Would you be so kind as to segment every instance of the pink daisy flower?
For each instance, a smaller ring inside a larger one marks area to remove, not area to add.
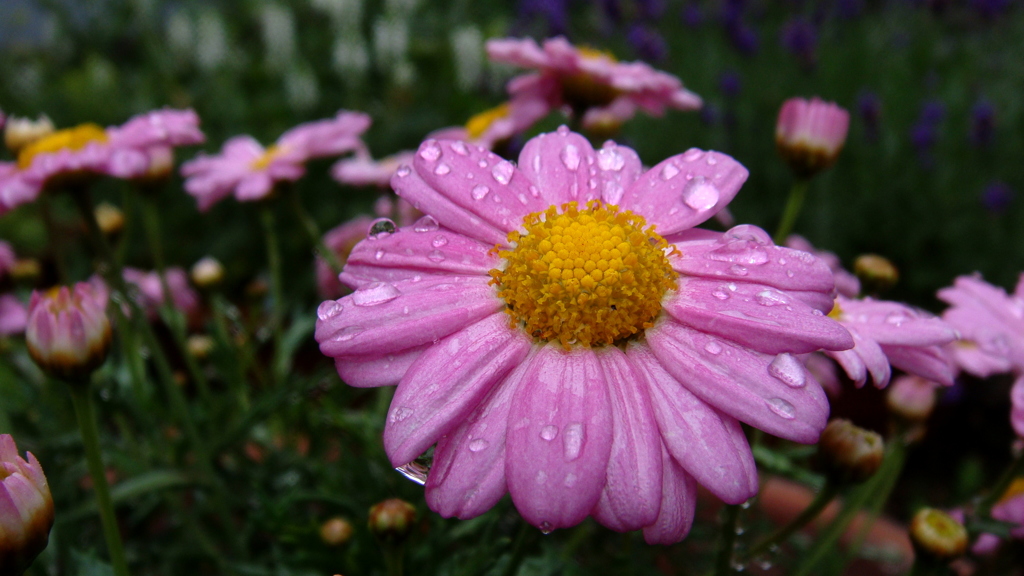
[[[837,361],[847,374],[858,386],[862,386],[870,375],[877,388],[884,388],[890,380],[892,366],[911,374],[946,385],[952,385],[954,376],[950,360],[942,347],[958,338],[958,332],[947,323],[925,312],[900,303],[865,298],[859,300],[838,296],[830,315],[850,331],[856,344],[852,349],[824,352]]]
[[[542,46],[532,39],[495,39],[487,41],[487,50],[490,60],[536,70],[538,72],[516,77],[509,82],[508,89],[513,98],[544,99],[553,109],[567,104],[576,113],[583,115],[583,121],[603,126],[607,123],[621,123],[631,118],[638,109],[660,117],[668,107],[683,110],[696,110],[702,106],[702,98],[685,89],[678,77],[656,70],[642,62],[620,62],[608,53],[583,47],[574,47],[563,36],[545,40]]]
[[[545,531],[574,525],[589,515],[616,531],[643,529],[648,542],[672,543],[685,537],[693,517],[696,482],[731,504],[742,502],[758,491],[756,467],[739,422],[797,442],[814,442],[825,425],[829,409],[825,394],[793,354],[852,347],[850,334],[822,312],[832,307],[833,278],[826,265],[809,254],[773,245],[765,231],[748,225],[722,233],[693,229],[730,202],[749,173],[728,155],[692,149],[644,171],[635,150],[609,142],[596,152],[587,139],[564,128],[528,140],[516,165],[482,148],[459,141],[425,140],[410,166],[401,167],[391,183],[398,194],[427,215],[412,226],[373,234],[354,248],[340,278],[357,291],[319,306],[316,339],[347,384],[360,387],[398,385],[387,419],[384,443],[393,466],[405,465],[436,443],[433,465],[426,480],[426,502],[444,517],[472,518],[492,507],[507,491],[525,519]]]
[[[151,170],[154,157],[173,147],[203,143],[204,137],[198,126],[200,121],[194,111],[163,109],[136,116],[122,126],[103,128],[95,124],[85,124],[51,133],[35,140],[19,150],[16,162],[0,164],[0,214],[21,204],[33,201],[45,187],[97,174],[129,179],[144,177]]]
[[[265,148],[251,136],[237,136],[228,140],[217,156],[202,154],[182,165],[181,174],[186,177],[185,190],[196,198],[200,211],[206,211],[215,203],[232,194],[240,201],[256,201],[269,196],[277,182],[298,180],[305,174],[305,165],[310,159],[335,156],[364,147],[360,137],[372,122],[366,114],[341,110],[334,118],[301,124],[284,133],[272,146]]]
[[[978,275],[957,277],[952,286],[938,290],[937,298],[951,305],[943,314],[943,319],[960,332],[962,339],[950,347],[952,356],[960,368],[978,377],[984,377],[1024,367],[1024,273],[1013,294],[1009,295],[1001,288],[987,283]]]
[[[834,103],[815,97],[808,101],[802,98],[792,98],[786,101],[780,110],[777,121],[775,138],[778,151],[798,176],[809,177],[833,165],[845,143],[849,125],[849,113]]]

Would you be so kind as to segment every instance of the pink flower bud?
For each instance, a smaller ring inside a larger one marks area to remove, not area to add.
[[[0,575],[21,574],[47,545],[49,533],[54,521],[54,505],[44,473],[37,459],[29,452],[27,461],[19,455],[14,440],[10,435],[2,434],[0,438]]]
[[[780,111],[776,126],[776,145],[780,154],[793,171],[800,177],[809,177],[833,165],[845,142],[849,124],[849,112],[832,102],[826,102],[816,97],[809,101],[801,98],[791,98],[784,103]]]
[[[54,288],[45,292],[34,291],[30,300],[26,332],[26,344],[33,359],[43,370],[56,377],[69,380],[79,379],[87,376],[105,360],[112,338],[110,323],[105,313],[106,297],[88,283],[78,283],[71,290],[67,287]]]

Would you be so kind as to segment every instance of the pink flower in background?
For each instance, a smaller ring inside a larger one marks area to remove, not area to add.
[[[126,267],[123,271],[123,276],[125,281],[136,286],[139,290],[138,303],[146,312],[150,319],[158,317],[159,307],[166,302],[163,286],[159,274],[155,271],[147,272],[134,268]],[[173,306],[189,317],[195,316],[199,310],[199,299],[198,295],[189,283],[187,274],[182,267],[170,267],[165,270],[165,277]]]
[[[693,229],[729,203],[747,177],[747,170],[727,155],[693,149],[644,170],[635,150],[609,142],[596,152],[585,138],[564,128],[527,141],[516,165],[482,148],[459,141],[425,140],[410,166],[401,167],[391,183],[398,194],[427,215],[410,227],[376,231],[353,248],[341,278],[355,293],[319,306],[316,337],[324,354],[334,359],[340,376],[353,387],[399,385],[387,417],[384,441],[391,463],[404,466],[436,443],[433,466],[426,480],[426,502],[443,516],[474,517],[491,508],[507,491],[526,520],[544,530],[573,526],[589,515],[616,531],[643,529],[648,542],[672,543],[685,537],[693,517],[696,482],[731,504],[744,501],[757,491],[756,466],[739,422],[797,442],[815,442],[830,411],[824,393],[794,355],[825,348],[841,351],[854,345],[848,331],[822,313],[832,307],[833,280],[826,265],[809,254],[773,245],[763,229],[741,225],[725,233]]]
[[[832,271],[835,281],[836,289],[839,294],[851,298],[856,298],[859,294],[861,289],[860,282],[856,276],[845,269],[837,255],[831,252],[815,248],[810,242],[800,235],[792,234],[786,240],[786,246],[795,249],[811,253],[826,263]]]
[[[0,564],[5,574],[20,574],[29,567],[38,554],[47,546],[50,531],[54,521],[54,505],[45,475],[39,462],[33,454],[27,452],[27,460],[20,456],[12,436],[8,434],[0,434]]]
[[[870,375],[876,387],[883,388],[889,383],[891,372],[890,365],[911,374],[946,385],[952,385],[954,374],[950,361],[942,347],[958,338],[956,330],[944,321],[904,304],[867,298],[858,300],[837,296],[831,315],[850,331],[856,344],[851,350],[825,352],[837,362],[858,386],[864,385]]]
[[[16,257],[14,250],[10,243],[0,240],[0,279],[3,279],[11,268],[15,265]]]
[[[960,368],[976,376],[983,377],[1024,367],[1024,276],[1023,274],[1013,294],[1009,295],[1002,288],[986,283],[979,275],[958,277],[952,286],[938,290],[937,297],[950,305],[943,313],[943,319],[960,332],[962,340],[951,347],[953,357]]]
[[[212,156],[203,154],[183,164],[180,172],[186,177],[185,190],[196,198],[200,211],[206,211],[215,203],[233,193],[238,201],[255,201],[269,196],[277,182],[299,180],[305,173],[305,163],[314,158],[329,157],[364,148],[360,135],[369,127],[371,120],[366,114],[341,110],[334,118],[301,124],[284,133],[272,146],[265,148],[251,136],[236,136],[225,143],[220,154]]]
[[[29,305],[25,338],[30,356],[43,370],[55,376],[70,380],[76,380],[87,376],[105,360],[112,338],[111,327],[106,315],[107,294],[84,282],[80,282],[70,289],[65,286],[51,289],[45,292],[33,291]]]
[[[358,153],[352,157],[340,160],[331,167],[331,175],[339,183],[352,186],[375,186],[381,188],[388,188],[391,178],[400,165],[411,163],[413,151],[404,151],[375,161],[367,152]]]
[[[846,139],[849,123],[849,112],[833,103],[815,97],[808,101],[802,98],[791,98],[783,104],[777,120],[775,138],[778,151],[798,176],[809,177],[833,165],[838,157]]]
[[[488,57],[493,61],[537,70],[537,72],[513,78],[507,88],[513,99],[522,98],[547,101],[552,109],[568,104],[576,113],[584,114],[583,121],[593,124],[608,120],[622,122],[632,117],[638,108],[659,117],[668,108],[695,110],[702,106],[702,98],[685,89],[678,77],[656,70],[642,62],[619,62],[609,54],[588,48],[574,47],[563,36],[545,40],[542,47],[532,39],[492,39],[487,42]]]
[[[1011,389],[1010,397],[1011,399],[1011,425],[1015,432],[1019,437],[1024,438],[1024,376],[1018,376]]]
[[[153,155],[159,150],[201,143],[204,137],[198,126],[200,121],[194,111],[161,109],[134,117],[123,125],[104,129],[96,124],[85,124],[47,134],[25,145],[19,151],[15,163],[0,163],[0,214],[21,204],[33,201],[47,185],[57,185],[93,175],[106,175],[126,179],[143,177],[151,168]]]
[[[0,336],[8,336],[22,333],[25,328],[27,320],[27,309],[15,295],[11,294],[4,294],[0,296]]]

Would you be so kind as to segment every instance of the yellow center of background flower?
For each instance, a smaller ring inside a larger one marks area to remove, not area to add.
[[[19,168],[24,169],[29,167],[36,156],[40,154],[52,153],[64,150],[79,150],[94,142],[103,143],[107,141],[107,134],[101,126],[91,123],[86,123],[75,127],[54,132],[27,145],[19,152],[17,160]]]
[[[273,145],[268,147],[263,154],[252,161],[250,165],[253,170],[265,170],[269,165],[282,151],[281,147]]]
[[[514,231],[507,236],[512,249],[499,251],[499,256],[507,261],[506,269],[489,271],[499,295],[506,302],[513,328],[520,327],[535,338],[544,341],[557,341],[568,350],[572,345],[591,346],[615,345],[637,336],[652,325],[661,308],[661,301],[666,291],[675,287],[677,275],[669,264],[668,255],[673,249],[641,216],[592,200],[582,211],[575,202],[528,215],[524,220],[525,235]]]
[[[510,104],[506,102],[495,107],[474,115],[466,123],[465,128],[470,139],[476,139],[480,137],[498,120],[508,117],[510,113]]]

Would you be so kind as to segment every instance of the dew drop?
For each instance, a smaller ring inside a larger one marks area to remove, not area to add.
[[[730,268],[731,272],[739,276],[744,276],[748,274],[748,269],[744,266],[740,264],[733,264]]]
[[[718,299],[723,301],[729,299],[730,294],[723,289],[719,288],[711,293],[712,295]]]
[[[884,320],[889,324],[899,327],[905,322],[911,319],[908,315],[901,311],[898,311],[889,313]]]
[[[541,160],[540,155],[535,155],[532,160],[531,164],[534,172],[539,174],[541,165]]]
[[[445,260],[445,255],[439,250],[432,250],[426,257],[433,262],[437,263],[441,262]]]
[[[448,239],[442,235],[437,235],[431,242],[432,246],[436,248],[440,248],[444,246],[448,243]]]
[[[582,423],[572,423],[566,426],[563,438],[564,457],[567,462],[572,461],[579,457],[584,440],[584,428]]]
[[[777,355],[769,365],[768,370],[771,375],[791,387],[798,388],[803,387],[806,383],[805,370],[800,360],[793,355],[788,353],[782,353]]]
[[[493,167],[491,172],[493,179],[501,184],[508,184],[512,177],[515,169],[512,163],[507,160],[502,160]]]
[[[604,201],[609,204],[616,205],[620,202],[624,194],[624,189],[618,182],[612,181],[607,181],[603,193]]]
[[[422,145],[420,149],[419,154],[423,159],[432,162],[437,160],[441,155],[441,150],[436,141],[432,140],[429,140]]]
[[[346,342],[351,340],[363,332],[364,332],[364,328],[360,326],[348,326],[337,333],[333,340],[340,342]]]
[[[414,231],[421,233],[435,231],[439,229],[439,224],[435,218],[429,215],[425,215],[417,220],[414,224]]]
[[[717,160],[713,155],[709,154],[707,158],[707,164],[712,166],[717,164]]]
[[[335,316],[342,311],[343,306],[340,302],[333,300],[328,300],[323,302],[318,306],[317,313],[319,320],[326,321]]]
[[[666,181],[671,179],[678,175],[681,171],[674,165],[668,162],[662,169],[660,173],[661,179]]]
[[[476,200],[481,200],[489,194],[490,190],[489,186],[481,185],[476,185],[471,191],[471,196]]]
[[[397,176],[402,178],[407,177],[411,172],[411,168],[407,165],[401,165],[396,172]]]
[[[708,210],[716,205],[720,198],[720,192],[713,184],[707,181],[702,177],[696,177],[684,186],[682,193],[682,198],[684,203],[691,208],[698,211]]]
[[[394,285],[384,282],[374,282],[355,291],[351,296],[352,300],[355,305],[365,307],[374,306],[389,302],[398,297],[401,293]]]
[[[787,401],[781,398],[772,398],[765,401],[767,402],[768,407],[775,413],[784,419],[791,420],[795,418],[795,409],[793,405]]]
[[[717,355],[721,353],[723,349],[721,345],[717,342],[711,339],[704,347],[705,351],[713,355]]]
[[[723,233],[722,240],[730,243],[736,240],[751,242],[759,246],[769,246],[773,244],[772,240],[766,231],[759,227],[747,224],[742,224],[733,227]],[[780,259],[780,264],[785,264],[785,261]]]
[[[557,129],[557,133],[561,135],[566,135],[570,133],[570,130],[568,126],[564,124],[561,124]]]
[[[487,161],[483,159],[482,159],[478,161],[478,166],[481,168],[486,168],[488,165]]]
[[[557,435],[558,431],[557,427],[553,425],[548,425],[543,427],[540,431],[540,437],[546,441],[550,441],[554,439]]]
[[[529,192],[534,198],[538,198],[540,195],[539,189],[535,186],[530,184],[529,188]]]
[[[446,163],[441,163],[436,166],[434,170],[434,174],[439,175],[446,175],[450,173],[451,169]]]
[[[692,148],[683,153],[681,160],[688,162],[693,162],[701,158],[705,153],[701,150],[696,148]]]
[[[396,411],[392,414],[391,421],[394,422],[401,422],[403,421],[413,414],[414,411],[410,408],[402,406],[396,409]]]
[[[786,272],[785,272],[787,277],[792,278],[796,275],[795,274],[793,270],[786,270]]]
[[[475,453],[485,449],[489,446],[489,442],[485,439],[481,438],[478,438],[471,441],[468,446],[470,451]]]
[[[565,167],[571,171],[577,170],[581,161],[581,157],[579,149],[575,145],[569,144],[560,152],[560,158]]]
[[[621,153],[618,152],[615,142],[607,141],[597,155],[597,162],[601,170],[610,171],[619,171],[624,167],[625,161]]]
[[[550,522],[543,521],[538,526],[542,533],[546,535],[553,533],[553,527]]]
[[[566,488],[570,488],[574,487],[577,481],[577,475],[571,472],[566,475],[564,479],[563,484]]]
[[[464,156],[468,155],[468,150],[465,144],[461,141],[455,141],[450,144],[451,150],[457,154]]]
[[[417,462],[410,462],[410,463],[397,467],[394,469],[410,480],[420,485],[425,485],[428,477],[429,468]]]
[[[379,218],[372,222],[368,229],[367,236],[368,239],[377,239],[385,236],[394,233],[396,229],[395,223],[391,220],[387,218]]]
[[[382,249],[378,249],[375,253],[374,258],[379,261],[380,260],[384,257],[385,253],[386,252]]]
[[[777,291],[769,289],[766,289],[756,294],[755,298],[758,304],[769,307],[786,304],[787,300],[783,294]]]

